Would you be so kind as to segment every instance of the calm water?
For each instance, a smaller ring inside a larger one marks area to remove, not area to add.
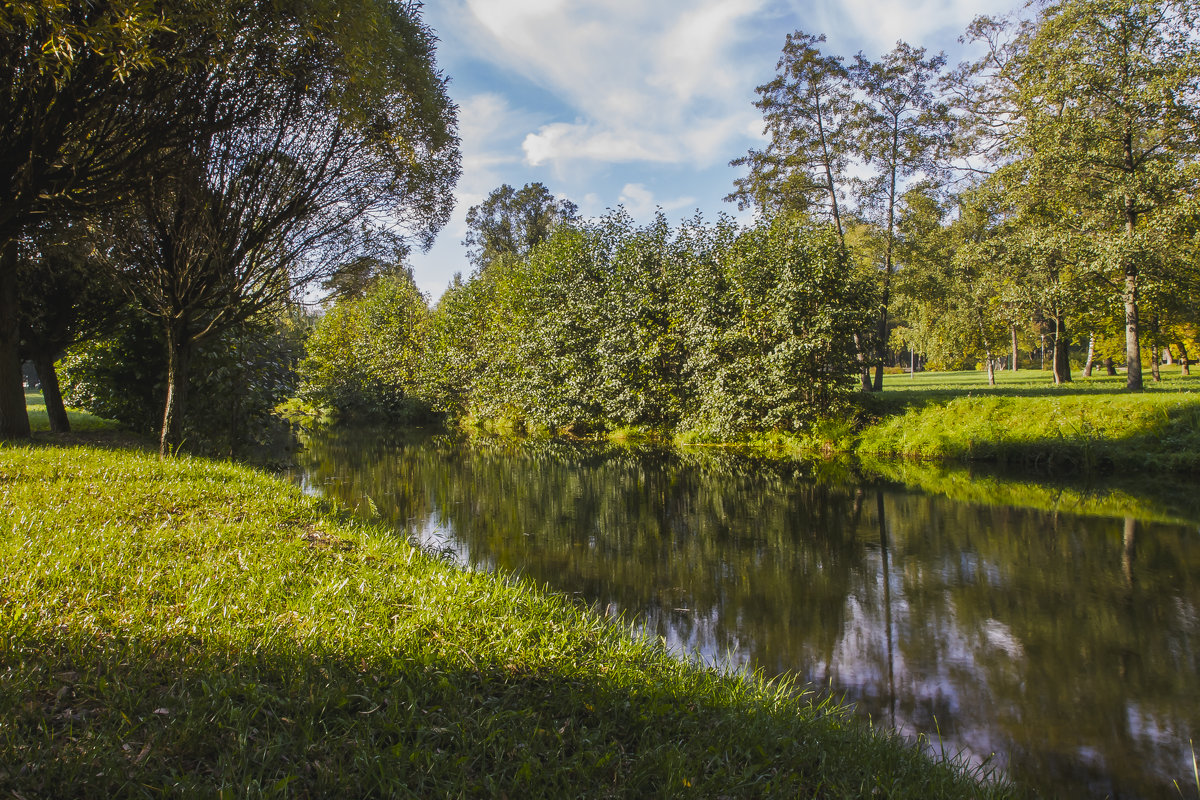
[[[306,486],[393,521],[401,531],[473,568],[514,572],[639,623],[680,651],[773,674],[791,673],[851,700],[861,713],[912,735],[923,733],[977,762],[990,757],[1015,779],[1049,797],[1181,797],[1196,797],[1190,739],[1200,739],[1200,538],[1196,524],[1153,523],[1131,518],[1086,517],[954,502],[897,487],[711,453],[671,454],[560,444],[465,444],[446,437],[408,438],[346,433],[313,435],[299,457]]]

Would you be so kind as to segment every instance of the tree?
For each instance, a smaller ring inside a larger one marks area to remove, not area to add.
[[[934,81],[945,60],[944,56],[926,57],[924,48],[915,48],[900,42],[878,62],[871,62],[859,53],[850,72],[861,96],[853,106],[852,125],[856,141],[856,151],[863,163],[873,169],[873,174],[857,181],[861,212],[882,230],[884,260],[879,293],[880,306],[875,339],[877,348],[873,390],[882,391],[883,366],[888,336],[888,309],[895,266],[897,209],[906,180],[915,176],[926,177],[935,171],[937,161],[948,139],[948,110],[933,94]]]
[[[737,202],[740,209],[753,207],[765,215],[787,212],[815,212],[828,215],[840,241],[844,242],[841,201],[853,145],[849,125],[852,108],[852,87],[841,57],[823,55],[819,46],[826,38],[797,31],[787,34],[775,79],[756,88],[759,98],[755,104],[763,115],[768,143],[764,150],[751,150],[747,155],[733,160],[730,166],[748,166],[750,174],[735,181],[735,190],[725,200]]]
[[[167,350],[168,380],[160,443],[163,454],[178,446],[188,395],[192,351],[198,343],[287,300],[294,291],[362,254],[361,228],[387,220],[404,223],[426,245],[448,217],[459,166],[453,107],[433,63],[433,35],[416,19],[414,10],[381,0],[360,0],[352,5],[357,19],[369,18],[373,38],[364,41],[314,36],[293,40],[281,29],[276,68],[227,102],[237,106],[230,111],[218,102],[219,112],[245,121],[192,147],[135,195],[135,202],[112,220],[109,233],[115,243],[107,254],[109,266],[142,308],[161,324]],[[336,26],[337,18],[306,19],[305,29]]]
[[[568,199],[556,199],[541,182],[533,182],[516,191],[506,183],[493,190],[483,202],[470,208],[465,219],[469,229],[463,244],[468,250],[468,257],[477,269],[483,269],[500,255],[512,255],[519,259],[527,257],[536,245],[547,239],[557,225],[578,221],[578,207]]]
[[[987,128],[1000,168],[1021,174],[1020,180],[1007,180],[1016,209],[1043,202],[1055,207],[1054,226],[1095,243],[1095,264],[1124,305],[1127,389],[1142,390],[1139,300],[1142,284],[1164,260],[1155,256],[1171,239],[1162,235],[1180,206],[1194,202],[1195,182],[1189,174],[1200,146],[1200,55],[1193,30],[1197,8],[1194,0],[1065,0],[1045,6],[1035,21],[1018,25],[1006,41],[1004,24],[982,18],[971,27],[972,37],[990,43],[988,56],[975,65],[977,121]]]
[[[21,348],[22,357],[33,362],[41,386],[51,430],[55,432],[68,432],[70,428],[54,363],[71,346],[112,332],[118,323],[118,315],[125,303],[125,298],[111,282],[96,280],[97,268],[80,225],[38,229],[33,237],[21,239],[18,260]]]
[[[66,217],[110,207],[126,190],[154,172],[157,165],[181,146],[227,122],[207,114],[200,100],[210,88],[206,66],[226,50],[221,34],[239,17],[232,4],[168,0],[46,3],[39,0],[13,0],[0,7],[0,119],[0,438],[28,437],[29,429],[19,373],[17,293],[18,242],[41,219]]]
[[[425,299],[406,270],[388,272],[372,284],[363,297],[345,299],[333,305],[321,318],[306,343],[306,356],[300,367],[300,396],[317,407],[328,408],[350,415],[418,420],[424,417],[426,408],[419,382],[428,326],[429,314]]]

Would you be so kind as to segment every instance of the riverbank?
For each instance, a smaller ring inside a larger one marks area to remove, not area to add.
[[[1144,393],[1126,393],[1123,376],[1081,378],[1062,386],[1048,385],[1045,372],[1030,370],[998,373],[996,387],[988,386],[983,373],[932,373],[888,376],[883,393],[870,399],[867,409],[870,422],[855,436],[853,453],[946,461],[984,461],[1062,471],[1113,471],[1200,472],[1200,384],[1197,378],[1179,375],[1178,368],[1163,368],[1164,379],[1159,385],[1148,381]]]
[[[782,685],[699,668],[554,594],[510,577],[468,573],[411,547],[386,529],[354,520],[270,476],[240,466],[192,458],[161,460],[149,452],[109,447],[46,445],[0,448],[0,720],[0,792],[28,796],[136,796],[140,794],[418,796],[645,796],[1000,797],[1008,793],[920,753],[890,732],[865,728],[829,700]]]

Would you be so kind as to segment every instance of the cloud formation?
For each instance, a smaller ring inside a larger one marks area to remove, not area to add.
[[[607,163],[648,162],[707,166],[729,159],[730,146],[757,115],[751,104],[756,72],[738,53],[752,35],[761,0],[705,0],[701,3],[672,0],[652,4],[623,0],[601,3],[566,2],[562,0],[461,0],[472,25],[471,40],[477,55],[530,81],[557,97],[576,116],[572,121],[552,120],[528,132],[521,145],[529,166],[580,161]]]

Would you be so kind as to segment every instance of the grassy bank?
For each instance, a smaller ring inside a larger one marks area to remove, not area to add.
[[[0,792],[28,798],[44,796],[528,796],[961,797],[1004,793],[922,755],[889,733],[865,729],[828,702],[787,687],[698,669],[557,596],[510,578],[467,573],[415,550],[389,532],[340,515],[274,478],[239,466],[190,458],[162,461],[147,453],[108,447],[43,445],[0,448]]]
[[[835,443],[835,447],[870,456],[893,456],[946,461],[982,460],[1057,470],[1200,472],[1200,377],[1182,377],[1176,368],[1165,368],[1162,384],[1147,383],[1145,392],[1134,394],[1124,392],[1124,376],[1081,378],[1061,387],[1050,384],[1046,372],[1030,370],[997,373],[997,387],[988,386],[983,372],[887,375],[883,392],[869,399],[870,422],[855,435]]]

